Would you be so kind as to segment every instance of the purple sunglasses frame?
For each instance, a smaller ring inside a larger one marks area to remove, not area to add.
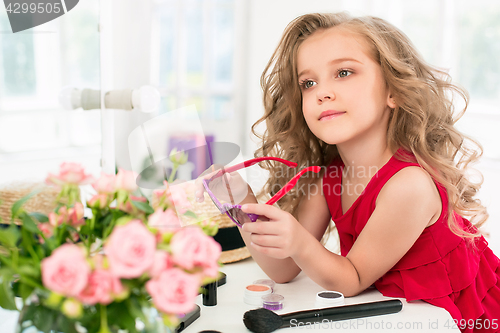
[[[216,174],[209,179],[203,179],[203,186],[216,207],[218,208],[221,214],[226,214],[240,229],[245,222],[241,222],[229,212],[235,210],[246,215],[251,222],[255,222],[259,217],[259,215],[249,213],[251,214],[244,213],[241,209],[241,205],[235,205],[228,203],[221,204],[220,202],[209,188],[208,184],[214,179],[221,176],[226,173],[229,173],[248,167],[265,160],[271,160],[280,162],[288,166],[293,168],[297,167],[297,163],[275,157],[261,157],[257,158],[254,158],[227,168],[219,170]],[[322,169],[318,166],[311,166],[303,169],[297,174],[286,184],[271,198],[265,204],[272,205],[280,199],[293,188],[303,174],[309,171],[317,173]]]

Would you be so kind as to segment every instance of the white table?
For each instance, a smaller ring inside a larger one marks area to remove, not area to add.
[[[267,277],[255,262],[250,258],[239,262],[226,265],[219,270],[227,274],[227,281],[225,285],[219,287],[217,295],[218,301],[216,306],[203,306],[201,295],[196,300],[201,309],[201,316],[182,332],[188,333],[196,333],[203,330],[215,330],[224,333],[249,333],[242,321],[244,312],[256,308],[243,302],[244,287],[254,281]],[[400,332],[460,332],[452,327],[453,322],[449,313],[445,310],[420,301],[408,303],[402,298],[403,308],[400,313],[359,319],[340,321],[313,327],[299,327],[282,329],[277,332],[311,332],[385,332],[389,331]],[[275,292],[285,296],[284,310],[277,311],[278,314],[315,308],[315,294],[323,289],[302,273],[290,283],[275,285]],[[13,311],[6,311],[0,308],[0,333],[14,333],[18,313]],[[381,295],[376,289],[372,288],[355,297],[346,298],[345,304],[353,304],[389,299]]]
[[[182,332],[189,333],[195,333],[205,330],[215,330],[224,333],[247,333],[251,332],[244,326],[242,319],[245,312],[256,308],[243,302],[244,287],[258,279],[268,278],[252,259],[247,259],[236,263],[226,265],[219,270],[227,274],[227,283],[217,289],[218,304],[214,306],[203,306],[201,296],[197,298],[197,303],[201,308],[201,316]],[[403,308],[400,313],[372,317],[333,322],[324,325],[293,327],[278,330],[277,332],[316,332],[385,332],[389,331],[400,332],[459,332],[458,328],[453,328],[453,319],[446,310],[431,305],[422,301],[408,303],[402,298]],[[276,293],[283,295],[285,299],[284,308],[276,313],[280,314],[315,308],[315,294],[323,289],[304,274],[302,273],[291,282],[286,284],[277,284],[274,289]],[[391,299],[384,296],[373,287],[357,296],[345,299],[345,305]]]

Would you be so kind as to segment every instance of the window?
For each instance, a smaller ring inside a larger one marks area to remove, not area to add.
[[[0,14],[0,56],[0,163],[6,168],[16,172],[16,163],[26,163],[63,156],[67,159],[84,154],[90,154],[98,158],[100,150],[100,118],[99,111],[68,111],[61,108],[58,99],[59,93],[64,86],[99,89],[99,49],[98,14],[99,0],[87,0],[78,4],[78,8],[59,18],[29,30],[12,34],[6,11]],[[28,177],[27,174],[0,175],[0,182]]]
[[[500,161],[500,147],[497,143],[500,124],[500,48],[500,2],[489,0],[468,1],[464,0],[429,0],[413,1],[381,0],[360,1],[343,1],[344,8],[356,15],[369,14],[382,17],[396,25],[410,38],[427,62],[449,71],[454,82],[464,87],[470,93],[470,104],[465,115],[457,122],[457,127],[483,144],[485,158],[492,161]]]
[[[161,2],[156,5],[156,21],[153,28],[153,41],[158,41],[153,54],[155,58],[152,63],[152,76],[160,88],[163,98],[163,112],[173,110],[187,105],[194,104],[201,118],[217,120],[232,119],[235,115],[235,83],[237,79],[235,67],[235,44],[237,5],[237,1],[229,0],[169,0]]]

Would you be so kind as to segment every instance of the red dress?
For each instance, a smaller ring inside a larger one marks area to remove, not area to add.
[[[475,239],[475,247],[468,241],[454,234],[447,225],[447,213],[448,201],[445,188],[437,184],[443,207],[441,216],[434,224],[426,228],[410,249],[397,264],[374,283],[375,287],[385,296],[404,298],[408,301],[421,300],[446,309],[454,319],[454,323],[450,320],[447,327],[454,326],[455,322],[462,332],[500,332],[500,260],[491,250],[482,236]],[[397,153],[379,170],[367,185],[365,189],[344,215],[341,203],[341,187],[343,164],[339,157],[327,168],[323,181],[324,194],[333,220],[338,230],[340,241],[341,256],[346,256],[375,209],[377,196],[384,185],[396,172],[408,166],[420,166],[416,163],[404,162],[396,157]],[[455,218],[460,220],[460,224],[465,228],[474,228],[467,219],[455,214]],[[439,323],[442,328],[447,323]]]

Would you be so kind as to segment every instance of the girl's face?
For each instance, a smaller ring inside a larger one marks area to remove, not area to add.
[[[328,29],[319,30],[306,39],[298,48],[297,69],[299,82],[302,93],[302,105],[304,118],[312,132],[320,139],[329,144],[344,145],[348,143],[377,142],[381,139],[385,140],[390,111],[395,105],[385,82],[380,65],[374,61],[368,52],[368,47],[364,39],[342,29],[336,27]]]

